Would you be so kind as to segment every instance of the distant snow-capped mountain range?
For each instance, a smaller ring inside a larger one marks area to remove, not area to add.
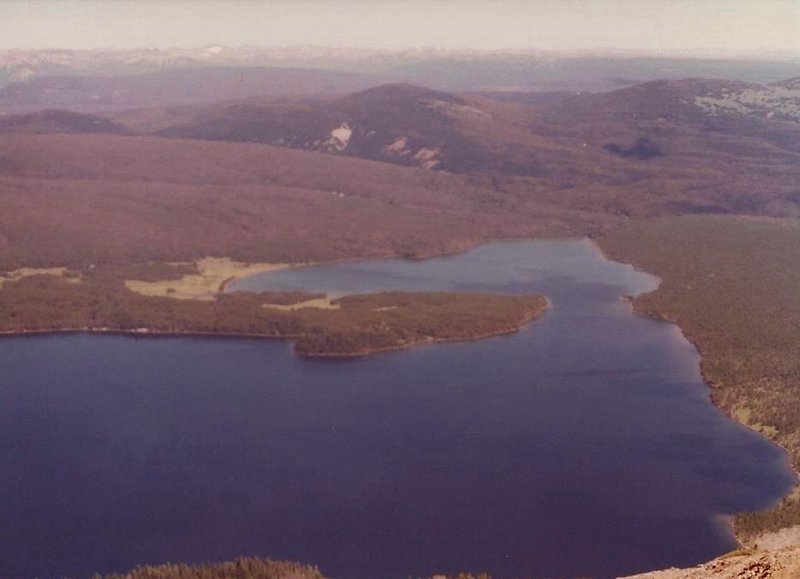
[[[115,76],[150,73],[166,70],[217,67],[264,67],[317,69],[374,75],[377,82],[411,82],[445,90],[608,90],[656,79],[697,77],[732,78],[751,82],[764,83],[797,76],[800,71],[800,54],[762,55],[758,57],[710,53],[701,58],[696,55],[606,49],[591,51],[558,52],[539,50],[505,50],[491,51],[418,48],[391,50],[310,46],[270,47],[210,45],[196,48],[114,49],[77,50],[59,49],[21,50],[0,50],[0,86],[47,76]]]

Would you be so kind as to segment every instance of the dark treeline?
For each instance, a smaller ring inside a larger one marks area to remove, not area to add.
[[[316,567],[290,562],[256,558],[241,558],[234,561],[221,563],[193,565],[179,564],[167,564],[155,566],[141,566],[127,573],[107,575],[105,579],[325,579]],[[103,579],[98,575],[93,579]]]
[[[774,440],[787,449],[795,470],[800,470],[800,296],[800,228],[795,222],[733,217],[686,217],[635,223],[601,239],[599,244],[615,259],[630,262],[662,277],[661,288],[634,300],[637,312],[676,322],[701,351],[703,375],[712,386],[711,394],[714,402],[733,417]],[[800,524],[800,496],[796,492],[771,511],[739,515],[735,526],[741,538],[751,538],[763,532]]]
[[[97,575],[92,579],[326,579],[317,567],[286,561],[275,561],[261,558],[249,557],[221,563],[207,563],[195,565],[181,564],[168,564],[153,566],[141,566],[127,573],[102,576]],[[433,575],[433,579],[491,579],[490,575],[482,573],[475,575],[467,573],[462,573],[453,576]]]

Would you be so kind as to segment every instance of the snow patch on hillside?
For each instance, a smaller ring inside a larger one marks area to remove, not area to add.
[[[440,154],[440,149],[431,147],[427,147],[419,150],[414,156],[414,160],[422,167],[429,170],[433,169],[440,164],[439,156]]]
[[[411,153],[411,150],[407,147],[408,141],[407,137],[398,137],[390,144],[384,147],[383,152],[389,156],[401,157],[406,156]]]
[[[353,133],[352,128],[347,123],[343,123],[338,127],[333,129],[330,134],[330,138],[325,143],[328,147],[338,152],[344,151],[348,146]]]
[[[448,114],[456,116],[460,116],[487,117],[491,115],[477,108],[439,100],[427,100],[422,102],[427,107],[442,111]]]
[[[708,115],[715,116],[720,114],[731,113],[769,118],[800,121],[800,87],[795,83],[788,82],[784,84],[771,85],[757,88],[748,88],[735,92],[725,90],[718,94],[708,94],[695,97],[694,104]]]

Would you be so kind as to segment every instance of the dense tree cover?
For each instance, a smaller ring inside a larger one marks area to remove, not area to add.
[[[800,225],[796,222],[747,218],[694,216],[633,223],[599,240],[600,244],[612,258],[632,263],[661,277],[663,281],[659,289],[636,299],[634,303],[638,312],[676,322],[702,353],[702,372],[712,387],[713,401],[733,417],[776,441],[787,449],[794,468],[800,471],[800,268]],[[800,523],[800,496],[795,492],[772,511],[738,516],[736,523],[738,534],[746,537]]]
[[[146,297],[130,291],[107,271],[98,269],[78,279],[48,275],[37,275],[6,283],[0,291],[0,332],[10,333],[67,330],[116,331],[143,333],[245,335],[296,339],[296,350],[303,355],[359,355],[400,348],[422,342],[473,339],[514,331],[541,313],[547,302],[541,296],[508,296],[481,294],[388,293],[340,298],[337,309],[303,308],[285,311],[264,306],[268,304],[295,304],[323,296],[298,292],[252,293],[240,292],[219,295],[214,301],[178,300],[167,297]]]
[[[514,196],[494,190],[491,180],[260,145],[104,135],[52,135],[0,135],[0,157],[8,160],[0,170],[0,272],[25,267],[67,266],[81,269],[90,265],[188,261],[214,255],[244,262],[296,263],[404,255],[417,256],[459,251],[481,241],[496,238],[573,234],[580,235],[613,222],[609,216],[542,205],[533,201],[515,205]]]
[[[546,300],[539,296],[523,296],[517,297],[482,294],[384,292],[386,293],[349,296],[337,300],[340,310],[299,310],[317,321],[296,343],[297,352],[312,355],[347,355],[394,349],[423,342],[468,340],[513,332],[526,322],[540,315],[546,307]]]
[[[155,566],[142,566],[123,574],[113,574],[105,576],[105,579],[325,579],[316,567],[290,562],[256,558],[241,558],[234,561],[214,564],[209,563],[197,565],[175,564],[167,564]],[[94,579],[103,579],[98,575]]]

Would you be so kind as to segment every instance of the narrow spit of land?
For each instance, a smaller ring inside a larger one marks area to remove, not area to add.
[[[290,266],[279,264],[246,264],[224,259],[204,259],[194,263],[152,263],[123,266],[89,267],[79,270],[60,268],[16,270],[5,274],[0,292],[0,332],[7,334],[70,331],[111,332],[164,335],[222,335],[293,339],[297,353],[307,356],[360,356],[434,342],[472,340],[513,332],[545,312],[547,300],[538,295],[512,296],[469,293],[389,292],[332,299],[325,295],[299,292],[221,292],[227,282],[236,277]]]

